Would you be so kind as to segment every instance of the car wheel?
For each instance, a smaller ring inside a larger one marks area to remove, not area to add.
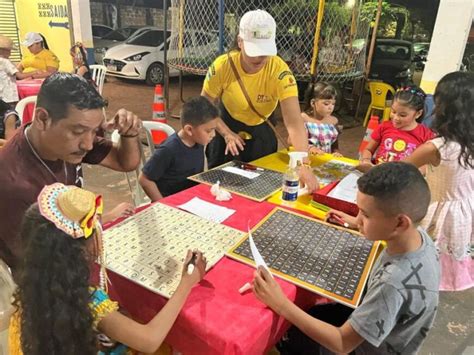
[[[163,64],[159,63],[154,63],[149,66],[149,67],[146,74],[146,83],[149,85],[153,85],[162,84],[164,81],[164,69]]]

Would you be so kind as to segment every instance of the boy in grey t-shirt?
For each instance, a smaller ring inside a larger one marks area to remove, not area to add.
[[[360,211],[357,219],[337,211],[331,211],[353,227],[357,227],[368,240],[386,240],[387,246],[379,257],[370,275],[366,294],[360,305],[344,323],[338,327],[312,317],[287,299],[276,282],[265,269],[259,267],[254,280],[254,294],[263,302],[298,328],[320,346],[319,350],[323,353],[332,352],[345,353],[353,351],[358,354],[413,354],[418,351],[434,321],[437,309],[440,272],[437,252],[429,236],[417,225],[425,216],[430,200],[429,187],[421,174],[414,166],[400,162],[391,162],[376,166],[358,180],[358,189],[357,201]],[[301,353],[315,353],[315,348],[300,349]]]

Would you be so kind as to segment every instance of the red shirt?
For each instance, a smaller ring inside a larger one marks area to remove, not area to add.
[[[379,125],[372,134],[370,137],[379,143],[378,149],[375,154],[375,160],[376,164],[383,162],[398,161],[408,157],[417,147],[425,142],[434,138],[434,133],[424,125],[418,124],[416,128],[408,131],[400,130],[394,127],[391,121],[386,121]]]
[[[57,180],[51,174],[41,163],[32,152],[25,138],[23,126],[0,151],[0,256],[11,268],[16,266],[21,249],[19,233],[23,216],[28,207],[34,203],[43,186],[58,182],[68,185],[82,186],[82,173],[81,164],[72,164],[66,163],[67,179],[66,179],[63,161],[44,161],[55,175]],[[102,138],[96,138],[93,148],[83,159],[83,163],[98,164],[108,155],[112,146],[111,142]]]

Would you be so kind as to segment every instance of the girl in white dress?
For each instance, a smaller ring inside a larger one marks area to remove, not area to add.
[[[442,277],[440,286],[440,290],[447,291],[465,290],[474,286],[474,265],[472,251],[473,247],[474,184],[474,74],[466,72],[455,72],[446,75],[439,81],[434,95],[435,103],[435,119],[433,123],[433,129],[438,133],[438,137],[417,148],[413,154],[405,160],[419,167],[428,164],[426,177],[432,193],[430,206],[427,214],[421,224],[434,239],[439,251]]]

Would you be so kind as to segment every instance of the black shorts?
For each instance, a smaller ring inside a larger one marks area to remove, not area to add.
[[[206,154],[208,161],[208,167],[212,168],[234,159],[246,162],[252,161],[277,151],[278,147],[278,141],[271,127],[266,122],[256,126],[248,126],[243,123],[232,118],[223,105],[220,104],[221,117],[225,124],[235,133],[242,131],[249,133],[252,137],[250,140],[245,140],[245,144],[244,149],[239,155],[234,157],[231,153],[225,154],[226,145],[225,141],[221,135],[217,133],[213,140],[209,143],[206,150]]]

